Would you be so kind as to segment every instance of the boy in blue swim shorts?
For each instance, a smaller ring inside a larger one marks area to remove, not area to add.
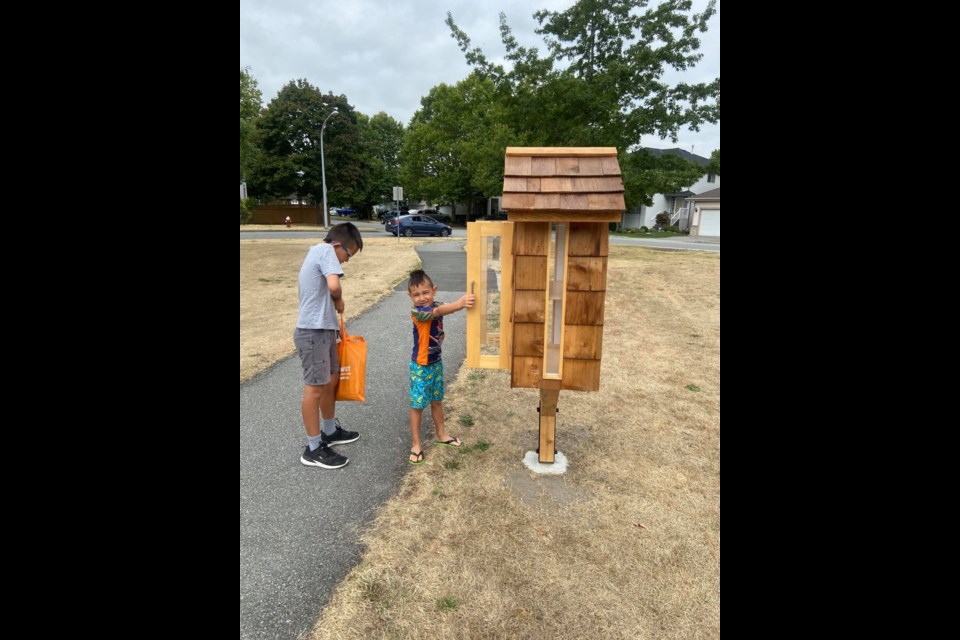
[[[445,304],[435,300],[437,289],[428,275],[422,269],[411,272],[408,284],[408,293],[414,305],[410,312],[413,325],[413,347],[410,365],[410,426],[412,443],[409,459],[410,464],[421,464],[424,460],[420,434],[420,430],[423,410],[430,405],[437,438],[434,443],[454,447],[462,447],[462,441],[455,437],[449,437],[445,430],[442,402],[444,394],[444,376],[441,350],[444,334],[442,317],[460,310],[474,306],[475,296],[471,294],[462,295],[456,302]]]

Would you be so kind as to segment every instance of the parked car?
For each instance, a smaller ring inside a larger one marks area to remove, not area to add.
[[[491,221],[498,220],[507,220],[507,210],[501,210],[493,212],[481,219]]]
[[[451,214],[433,209],[426,209],[418,213],[428,215],[436,220],[446,223],[448,222],[452,222],[453,218]]]
[[[384,224],[390,220],[396,218],[401,215],[406,215],[405,211],[402,212],[395,208],[387,210],[383,210],[379,212],[378,216]]]
[[[415,215],[419,214],[423,215],[427,215],[438,221],[445,222],[451,222],[453,218],[450,214],[431,208],[426,208],[422,209],[410,209],[407,213],[410,215]]]
[[[394,235],[399,234],[409,237],[416,235],[438,236],[445,237],[450,235],[452,231],[451,227],[435,220],[430,216],[419,214],[414,215],[403,215],[398,218],[394,218],[388,219],[384,229],[386,232]]]
[[[345,207],[340,209],[336,210],[336,215],[344,217],[358,216],[358,212],[352,208]]]

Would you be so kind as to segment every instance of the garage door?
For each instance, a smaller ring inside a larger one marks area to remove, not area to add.
[[[720,210],[702,210],[698,235],[705,236],[720,236]]]

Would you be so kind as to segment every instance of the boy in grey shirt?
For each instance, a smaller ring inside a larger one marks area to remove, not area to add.
[[[335,395],[339,379],[340,364],[337,350],[338,314],[345,309],[339,277],[343,275],[341,265],[362,250],[363,243],[359,230],[350,222],[332,226],[323,242],[310,248],[302,266],[298,278],[299,312],[294,341],[303,366],[304,387],[301,411],[308,442],[300,460],[303,465],[334,469],[345,466],[350,460],[332,450],[331,446],[353,442],[360,438],[358,433],[342,429],[336,417]]]

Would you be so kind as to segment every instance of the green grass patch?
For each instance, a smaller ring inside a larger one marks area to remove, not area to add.
[[[460,603],[457,599],[450,597],[445,597],[443,598],[438,598],[436,601],[437,608],[442,611],[451,611],[455,610],[459,607]]]
[[[700,387],[692,383],[685,386],[686,389],[693,392],[698,392],[701,390]]]
[[[384,603],[387,595],[387,588],[382,582],[375,580],[361,579],[360,583],[361,595],[365,600],[375,603]]]
[[[471,447],[474,449],[480,451],[485,451],[489,449],[493,444],[489,442],[484,440],[479,440]]]
[[[475,444],[471,445],[464,444],[460,449],[461,452],[465,454],[467,453],[471,453],[475,451],[485,451],[489,449],[493,444],[489,442],[484,440],[478,440]]]

